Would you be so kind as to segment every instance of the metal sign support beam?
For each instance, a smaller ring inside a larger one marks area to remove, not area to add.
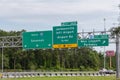
[[[118,34],[116,37],[116,78],[119,79],[120,79],[120,36]]]
[[[3,53],[3,47],[1,48],[2,50],[2,71],[3,73],[4,65],[4,61],[3,56],[4,58]]]
[[[2,62],[0,63],[2,63],[1,67],[2,71],[1,70],[2,74],[4,71],[4,48],[11,47],[22,47],[22,37],[20,36],[7,36],[3,37],[0,37],[0,45],[1,51],[2,55],[1,53],[2,57]]]

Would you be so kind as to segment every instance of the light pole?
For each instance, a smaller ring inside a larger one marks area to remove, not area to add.
[[[116,35],[116,78],[120,80],[120,34],[118,32]],[[120,4],[118,5],[119,9],[119,13],[118,22],[118,24],[119,22],[118,27],[120,27]]]
[[[116,38],[116,78],[120,79],[120,38],[118,37],[120,37],[117,33]]]
[[[105,45],[104,48],[104,70],[106,66],[105,67],[106,63],[106,59],[105,50]],[[106,34],[106,27],[105,29],[106,26],[105,21],[106,23],[106,19],[104,17],[104,31]]]

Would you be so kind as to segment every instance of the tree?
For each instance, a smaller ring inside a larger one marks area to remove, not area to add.
[[[110,29],[111,35],[111,37],[116,37],[117,35],[120,36],[120,26],[118,27],[114,27]]]

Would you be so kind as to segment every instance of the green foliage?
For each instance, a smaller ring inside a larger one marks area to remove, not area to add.
[[[30,62],[28,64],[28,69],[31,70],[35,70],[36,69],[36,65],[34,63]]]
[[[116,27],[114,27],[110,29],[112,35],[120,34],[120,26]]]

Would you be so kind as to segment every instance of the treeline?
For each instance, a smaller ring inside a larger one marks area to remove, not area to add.
[[[88,47],[82,47],[84,48],[80,48],[64,49],[46,49],[28,50],[24,50],[21,48],[4,48],[4,70],[10,71],[13,70],[21,71],[26,70],[31,70],[54,71],[65,71],[69,70],[74,71],[74,70],[85,71],[91,70],[92,71],[98,70],[102,68],[103,68],[104,61],[103,54],[99,52],[99,53],[93,49]],[[22,32],[26,31],[25,30],[17,31],[11,31],[7,32],[7,31],[0,30],[0,36],[20,36]],[[110,69],[109,68],[109,57],[106,57],[106,68]],[[112,60],[112,68],[115,69],[115,57],[113,57]],[[0,51],[0,69],[2,65],[2,51]]]

